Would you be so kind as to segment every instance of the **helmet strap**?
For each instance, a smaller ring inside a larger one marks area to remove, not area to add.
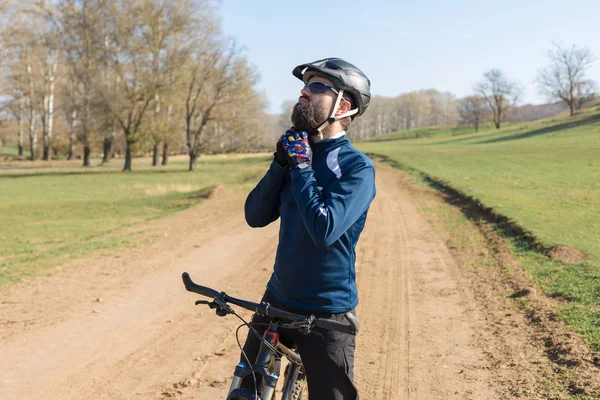
[[[355,114],[358,112],[358,108],[349,111],[339,116],[336,116],[336,113],[342,100],[344,91],[340,89],[337,96],[336,100],[331,111],[330,116],[321,126],[317,128],[319,140],[323,140],[323,130],[328,126],[332,124],[336,121]]]

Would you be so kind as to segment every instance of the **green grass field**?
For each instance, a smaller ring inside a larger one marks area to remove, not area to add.
[[[26,160],[11,164],[11,168],[0,168],[0,214],[2,218],[2,229],[0,233],[0,287],[27,277],[52,273],[54,267],[72,259],[93,255],[99,252],[137,244],[139,233],[127,233],[124,228],[134,227],[147,221],[159,218],[199,203],[203,200],[197,196],[199,192],[218,185],[247,189],[256,182],[266,169],[268,162],[266,157],[233,158],[200,158],[196,171],[188,172],[186,158],[174,159],[167,167],[151,168],[148,160],[135,159],[133,173],[120,173],[121,160],[113,160],[109,166],[82,169],[79,161],[52,162],[49,167],[42,160],[32,164]]]
[[[574,328],[588,338],[593,347],[600,349],[600,112],[588,110],[574,117],[558,117],[538,122],[509,125],[499,130],[490,129],[477,133],[466,133],[458,135],[451,131],[438,131],[432,138],[400,140],[398,135],[361,143],[356,146],[364,152],[388,156],[407,168],[419,171],[479,200],[485,205],[510,219],[533,234],[546,248],[559,244],[585,252],[589,258],[576,264],[567,264],[551,260],[543,254],[525,249],[518,239],[511,239],[523,266],[531,272],[535,280],[551,295],[566,300],[558,311]]]

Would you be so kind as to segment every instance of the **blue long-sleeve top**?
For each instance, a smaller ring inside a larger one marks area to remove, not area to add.
[[[369,207],[376,194],[375,181],[375,169],[371,160],[352,146],[345,135],[310,144],[313,152],[312,166],[302,169],[281,168],[274,160],[263,178],[247,197],[245,205],[246,222],[252,227],[264,227],[281,217],[278,246],[273,272],[267,287],[283,304],[296,309],[319,312],[340,313],[350,311],[359,304],[355,275],[355,248],[365,223]]]

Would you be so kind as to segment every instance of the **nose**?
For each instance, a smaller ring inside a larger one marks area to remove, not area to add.
[[[303,96],[310,97],[310,93],[311,94],[309,87],[308,89],[308,86],[304,85],[304,86],[301,90],[301,95]]]

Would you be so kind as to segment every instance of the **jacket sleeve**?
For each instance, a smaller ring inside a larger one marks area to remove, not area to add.
[[[279,199],[284,177],[287,169],[281,167],[273,160],[268,171],[258,184],[249,194],[245,203],[245,217],[246,221],[250,227],[263,227],[268,225],[279,218]]]
[[[290,173],[292,180],[292,192],[301,214],[305,226],[315,245],[322,248],[331,245],[358,220],[368,208],[375,196],[375,171],[373,166],[362,161],[343,174],[338,180],[325,191],[319,191],[312,167],[301,169],[293,168]]]

